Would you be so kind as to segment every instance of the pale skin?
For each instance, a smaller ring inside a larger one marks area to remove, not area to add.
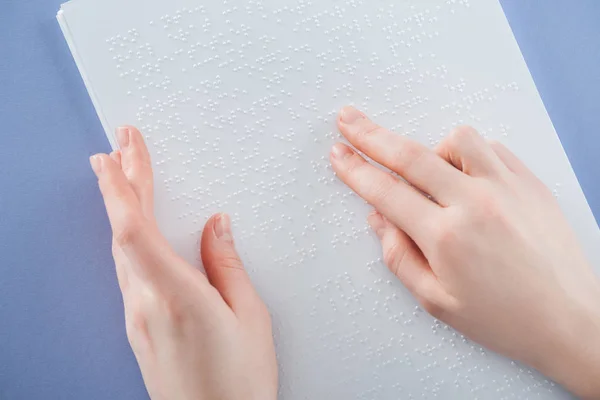
[[[600,399],[600,284],[552,194],[523,163],[501,144],[487,142],[470,127],[458,128],[433,150],[378,126],[360,111],[348,106],[340,112],[337,126],[353,147],[338,143],[331,149],[331,165],[339,178],[375,208],[368,221],[380,239],[385,263],[428,312],[484,346],[533,367],[582,398]],[[124,302],[127,334],[152,399],[220,399],[277,399],[277,368],[269,314],[252,285],[235,250],[228,215],[214,215],[205,225],[200,250],[206,275],[177,256],[157,228],[153,213],[152,169],[148,152],[141,135],[133,126],[118,129],[119,151],[95,155],[90,160],[99,182],[113,232],[113,253]],[[399,179],[366,162],[354,148],[403,177]]]

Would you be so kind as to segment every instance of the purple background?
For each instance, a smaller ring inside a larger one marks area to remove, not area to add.
[[[61,0],[1,0],[0,5],[0,119],[2,140],[0,146],[0,399],[147,399],[137,366],[125,336],[121,302],[111,257],[109,228],[94,177],[88,167],[88,155],[110,148],[55,18]],[[600,168],[600,22],[600,0],[501,0],[544,101],[596,216],[600,218],[600,184],[596,175]]]

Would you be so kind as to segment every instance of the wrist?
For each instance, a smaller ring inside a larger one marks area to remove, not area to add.
[[[594,290],[591,295],[587,297],[585,302],[569,300],[562,302],[553,310],[551,322],[546,328],[551,330],[550,341],[531,364],[542,373],[583,399],[600,399],[600,290]]]

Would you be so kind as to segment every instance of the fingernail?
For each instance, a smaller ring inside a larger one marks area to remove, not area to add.
[[[118,127],[116,131],[117,139],[118,143],[121,148],[127,147],[129,144],[129,129],[126,127]]]
[[[370,213],[368,217],[368,221],[371,227],[375,232],[377,236],[381,239],[383,235],[385,224],[383,217],[379,212],[375,210],[371,213]]]
[[[333,156],[338,159],[345,159],[351,156],[353,153],[352,149],[351,149],[347,146],[341,143],[338,143],[333,146],[332,151]]]
[[[90,157],[90,164],[95,174],[97,175],[101,172],[102,168],[102,158],[98,155],[94,155]]]
[[[214,230],[215,236],[219,239],[230,243],[233,241],[231,232],[230,223],[230,217],[226,214],[222,213],[217,216],[214,223]]]
[[[350,106],[346,106],[341,110],[340,114],[340,118],[343,123],[348,124],[352,124],[361,119],[365,118],[363,114],[358,110],[355,108]]]

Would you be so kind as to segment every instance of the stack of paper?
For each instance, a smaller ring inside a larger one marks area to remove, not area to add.
[[[232,214],[237,244],[254,282],[272,312],[281,373],[281,399],[387,399],[438,398],[451,399],[566,398],[566,393],[535,373],[480,348],[425,313],[381,262],[379,245],[365,224],[368,207],[335,178],[328,163],[329,148],[340,138],[334,123],[337,111],[345,104],[355,104],[383,125],[433,146],[456,124],[471,124],[486,136],[505,142],[553,189],[595,265],[600,265],[599,231],[533,83],[497,0],[428,0],[424,1],[354,0],[174,0],[164,1],[76,0],[64,5],[57,16],[110,142],[115,147],[114,128],[125,123],[138,125],[147,138],[156,174],[156,214],[162,230],[179,253],[197,265],[197,240],[206,218],[219,210]]]

